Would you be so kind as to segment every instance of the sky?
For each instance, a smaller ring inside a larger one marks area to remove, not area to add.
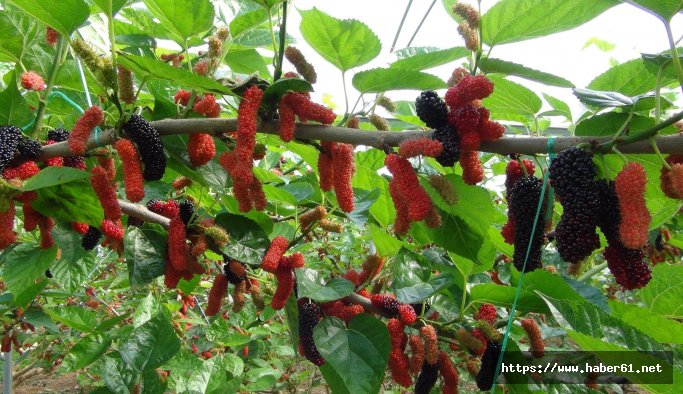
[[[536,39],[496,46],[490,56],[514,62],[569,79],[578,87],[584,87],[595,77],[610,68],[610,62],[622,62],[639,57],[641,53],[655,53],[668,49],[667,37],[662,23],[652,16],[628,4],[623,4],[614,7],[587,23],[571,30]],[[408,0],[359,0],[331,1],[296,0],[295,7],[304,11],[315,7],[337,18],[351,18],[360,20],[368,25],[378,36],[382,44],[381,55],[371,62],[351,71],[347,78],[350,100],[353,104],[358,96],[350,82],[353,72],[387,65],[397,58],[389,51]],[[287,32],[297,40],[296,44],[315,67],[318,74],[315,95],[319,98],[325,93],[331,95],[333,101],[343,108],[343,91],[339,71],[323,59],[306,44],[298,28],[301,18],[297,11],[290,13]],[[447,48],[465,45],[456,30],[457,25],[438,0],[411,45]],[[428,0],[414,0],[398,40],[396,49],[404,48],[432,2]],[[519,79],[511,78],[539,93],[544,92],[561,99],[569,104],[575,119],[583,112],[580,102],[571,94],[571,89],[550,87]],[[452,64],[431,69],[426,71],[447,80],[453,69],[459,64],[460,60]],[[583,48],[593,37],[614,44],[614,49],[604,53],[594,45]],[[414,100],[418,93],[414,91],[397,91],[388,93],[390,98]],[[675,40],[683,34],[683,17],[679,14],[672,22]],[[497,0],[482,0],[482,12],[495,4]]]

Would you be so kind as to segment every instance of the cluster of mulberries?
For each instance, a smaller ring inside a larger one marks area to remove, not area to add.
[[[19,141],[17,145],[17,153],[14,158],[14,161],[19,161],[21,162],[29,160],[36,160],[42,153],[42,147],[40,142],[24,136]]]
[[[6,168],[2,173],[2,177],[8,180],[14,179],[25,180],[34,176],[40,172],[40,169],[37,164],[33,161],[26,161],[15,167],[10,167]]]
[[[185,225],[179,215],[172,218],[171,219],[168,232],[168,259],[175,271],[181,272],[186,270],[187,266],[187,255],[186,232]]]
[[[619,230],[620,239],[624,246],[631,249],[639,249],[647,244],[648,230],[651,219],[650,213],[647,209],[644,196],[647,180],[645,171],[641,164],[633,162],[629,162],[617,175],[615,179],[615,190],[618,197],[621,216],[621,220]]]
[[[216,152],[215,144],[212,136],[208,134],[191,134],[188,139],[188,144],[187,151],[191,164],[195,167],[203,165],[212,160]]]
[[[220,312],[221,307],[223,300],[227,294],[228,284],[229,283],[226,277],[221,273],[219,273],[215,276],[214,281],[209,293],[207,306],[204,313],[208,316],[212,316]]]
[[[420,184],[414,169],[409,161],[395,154],[389,154],[385,159],[385,164],[392,175],[389,186],[390,188],[390,194],[394,203],[396,211],[396,219],[394,225],[394,231],[398,234],[405,234],[408,230],[411,223],[418,221],[425,220],[428,225],[440,224],[440,220],[436,220],[438,213],[425,189]]]
[[[118,153],[122,163],[123,173],[123,180],[127,199],[133,202],[138,202],[142,200],[145,194],[144,187],[144,180],[139,156],[135,147],[131,141],[126,139],[120,139],[115,144],[115,148]]]
[[[66,157],[57,157],[48,159],[44,162],[49,166],[63,166],[85,170],[86,166],[85,161],[83,156],[70,156]],[[61,128],[48,130],[46,145],[49,145],[53,143],[67,141],[71,132]]]
[[[179,89],[174,96],[174,102],[183,106],[187,106],[192,95],[190,91],[187,91],[183,89]]]
[[[70,150],[76,155],[82,155],[87,149],[87,141],[92,133],[92,131],[104,121],[104,116],[101,108],[96,105],[85,110],[83,114],[76,122],[67,140]]]
[[[563,213],[560,221],[556,227],[555,234],[558,250],[564,261],[571,263],[578,263],[591,254],[593,250],[599,247],[599,238],[595,230],[598,205],[598,195],[594,181],[597,170],[593,162],[591,153],[583,149],[573,147],[562,152],[553,160],[550,166],[550,182],[563,207]]]
[[[90,179],[93,189],[99,200],[104,212],[104,217],[109,220],[116,221],[120,219],[122,215],[122,211],[117,199],[115,187],[112,184],[105,169],[100,166],[96,166],[91,171],[92,175]]]
[[[482,320],[494,325],[498,317],[496,309],[492,304],[482,304],[479,308],[475,316],[475,320]]]
[[[529,340],[529,344],[530,350],[532,354],[535,358],[543,358],[545,353],[545,349],[543,340],[540,328],[537,322],[530,318],[526,318],[521,321],[521,325],[525,332]]]
[[[645,286],[651,280],[651,271],[642,249],[630,249],[624,246],[620,238],[621,216],[618,197],[616,192],[615,181],[597,180],[596,185],[600,198],[598,221],[598,225],[608,241],[608,245],[603,254],[610,270],[614,276],[617,283],[627,290],[637,289]]]
[[[166,166],[166,157],[164,153],[164,148],[157,130],[152,127],[144,118],[134,113],[127,122],[123,126],[124,132],[130,137],[137,147],[142,162],[144,166],[144,179],[148,181],[160,180],[164,174]]]
[[[545,216],[546,202],[542,202],[540,211],[537,216],[539,201],[545,200],[542,194],[542,180],[532,176],[526,176],[517,181],[510,191],[509,196],[509,207],[515,219],[514,249],[513,262],[517,270],[528,272],[542,267],[541,254],[544,232],[542,221]]]
[[[194,102],[193,110],[199,114],[204,115],[210,118],[216,118],[220,116],[221,107],[220,107],[213,94],[205,94],[204,96]],[[198,62],[197,66],[201,65]]]
[[[318,164],[320,179],[320,186],[323,191],[330,191],[334,189],[340,208],[345,212],[351,212],[354,207],[354,196],[351,184],[351,180],[355,170],[355,164],[353,156],[353,145],[331,142],[322,142],[321,144],[323,151],[319,153]]]
[[[438,360],[438,355],[439,351],[438,346],[438,339],[436,329],[430,325],[426,325],[420,328],[420,332],[425,348],[425,361],[430,364],[436,364]]]
[[[379,310],[384,315],[388,317],[397,317],[402,324],[407,325],[413,324],[417,319],[417,314],[414,308],[410,305],[401,303],[392,296],[383,294],[373,294],[370,299],[373,306]]]
[[[124,231],[122,224],[120,220],[114,221],[108,219],[104,219],[101,224],[101,231],[104,236],[109,240],[119,241],[123,241]]]
[[[272,308],[276,310],[282,309],[293,290],[294,286],[294,269],[304,267],[304,259],[303,255],[299,253],[295,253],[289,256],[284,256],[284,252],[288,249],[289,245],[287,239],[281,236],[277,236],[273,240],[262,261],[261,267],[264,271],[274,273],[278,282],[276,291],[271,302]]]
[[[491,389],[494,383],[495,374],[502,349],[500,344],[495,341],[488,341],[486,345],[486,349],[481,359],[481,365],[478,373],[476,377],[476,382],[479,389],[483,391],[487,391]]]
[[[289,248],[289,241],[285,237],[281,236],[276,236],[272,241],[262,260],[261,268],[266,272],[275,273],[278,267],[279,262],[288,248]]]
[[[280,125],[279,123],[279,133],[280,137],[283,141],[287,142],[291,141],[294,137],[296,124],[296,115],[294,111],[288,103],[284,96],[280,100],[278,109]]]
[[[389,357],[388,367],[391,373],[393,380],[398,384],[406,388],[412,386],[412,379],[409,372],[410,370],[410,361],[408,357],[405,353],[405,348],[408,342],[408,338],[404,331],[405,326],[400,320],[393,318],[387,322],[387,328],[390,335],[391,345],[391,349]]]
[[[409,343],[411,351],[411,355],[409,361],[409,367],[410,373],[415,374],[420,373],[425,357],[425,351],[424,344],[419,336],[415,335],[409,335]]]
[[[510,192],[515,183],[521,178],[526,175],[533,175],[535,170],[534,163],[530,160],[522,160],[523,168],[519,161],[513,160],[508,163],[506,169],[506,178],[505,182],[506,194],[506,200],[509,204],[509,198]],[[514,244],[515,232],[515,219],[512,210],[508,209],[508,220],[501,230],[501,234],[505,242],[509,244]]]
[[[683,199],[683,155],[670,155],[665,159],[670,168],[663,165],[660,171],[660,181],[661,189],[666,196],[673,199]]]
[[[300,350],[303,356],[315,365],[319,366],[325,363],[324,359],[320,354],[314,342],[313,335],[314,328],[322,318],[321,307],[317,304],[306,299],[301,299],[298,301],[299,319],[299,342]]]
[[[10,163],[15,155],[19,142],[22,136],[21,131],[17,127],[10,125],[3,126],[0,126],[0,172],[4,171],[5,167]]]
[[[427,138],[417,138],[404,141],[400,143],[398,154],[405,159],[420,156],[438,157],[442,152],[443,146],[439,141]]]
[[[156,199],[151,199],[146,204],[147,209],[155,213],[163,216],[170,219],[174,217],[179,214],[179,204],[173,200],[163,201]]]
[[[348,303],[342,300],[335,301],[329,302],[322,304],[322,309],[326,316],[336,317],[348,323],[354,317],[359,314],[364,312],[364,308],[361,306],[356,304]]]
[[[285,50],[284,54],[287,59],[295,68],[300,75],[307,81],[312,84],[317,83],[317,75],[313,66],[309,63],[307,61],[303,55],[300,50],[292,46],[288,46]]]
[[[42,77],[37,73],[33,71],[28,71],[21,74],[21,84],[24,89],[38,91],[45,89],[46,85]]]
[[[333,110],[325,106],[313,102],[307,94],[296,92],[290,92],[285,94],[282,99],[289,105],[301,121],[309,120],[313,120],[325,125],[328,125],[333,123],[336,117]]]
[[[448,124],[448,109],[444,101],[433,91],[429,90],[421,92],[416,101],[416,112],[420,119],[430,128],[434,129],[433,138],[441,143],[442,147],[442,151],[436,158],[437,162],[443,166],[448,167],[452,166],[459,160],[460,154],[460,139],[454,128]]]

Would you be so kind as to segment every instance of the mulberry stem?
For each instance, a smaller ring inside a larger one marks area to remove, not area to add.
[[[33,139],[37,139],[39,133],[42,127],[46,108],[47,106],[47,100],[51,92],[60,69],[64,61],[67,50],[69,47],[66,43],[65,38],[60,35],[57,45],[53,62],[48,75],[48,79],[46,83],[46,87],[40,100],[31,135]]]

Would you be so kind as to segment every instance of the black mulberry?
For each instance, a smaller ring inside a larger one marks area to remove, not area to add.
[[[321,308],[318,304],[310,302],[306,299],[302,299],[298,301],[299,319],[299,334],[300,348],[303,355],[305,357],[314,364],[319,366],[325,363],[325,361],[318,351],[313,338],[313,329],[318,323],[322,316]]]
[[[164,148],[158,132],[141,116],[135,114],[124,124],[123,129],[136,145],[142,161],[144,165],[144,179],[149,181],[160,180],[164,175],[166,164],[166,158],[164,152]]]
[[[193,203],[189,200],[184,200],[179,203],[179,213],[181,218],[183,222],[186,226],[196,217],[195,213],[195,209]]]
[[[425,361],[422,366],[421,372],[420,372],[416,381],[415,388],[415,394],[429,394],[431,390],[435,385],[439,375],[439,370],[438,363],[430,364]]]
[[[416,112],[418,116],[429,128],[435,129],[447,124],[448,120],[447,121],[448,110],[444,101],[432,90],[422,91],[416,100]]]
[[[47,135],[47,139],[56,142],[62,142],[67,140],[70,134],[70,132],[62,128],[56,128],[58,129],[49,130]]]
[[[37,159],[42,153],[42,148],[41,144],[37,141],[26,137],[22,137],[19,141],[17,147],[19,155],[17,158],[20,162],[27,161],[32,161]]]
[[[229,259],[224,259],[226,262],[223,267],[224,274],[227,279],[231,284],[236,285],[246,279],[246,274],[240,275],[235,274],[230,268],[230,264],[228,263]],[[244,263],[239,262],[244,268]]]
[[[10,125],[3,126],[0,126],[0,172],[4,171],[5,167],[10,163],[16,152],[19,141],[22,136],[21,131],[17,127]]]
[[[448,124],[444,124],[434,129],[433,137],[443,145],[443,149],[440,155],[436,159],[438,163],[445,167],[451,167],[459,161],[460,155],[459,145],[460,143],[460,138],[454,128]]]
[[[81,246],[86,250],[91,250],[95,248],[98,244],[102,236],[102,234],[98,229],[93,226],[89,226],[87,233],[82,237]]]
[[[515,224],[516,228],[514,240],[514,252],[513,261],[516,268],[521,272],[524,266],[524,262],[528,249],[529,253],[525,273],[542,267],[541,254],[544,227],[543,222],[545,215],[545,202],[542,204],[535,229],[533,228],[539,201],[541,201],[542,181],[535,177],[529,175],[518,180],[513,186],[509,194],[510,205],[509,207],[515,219]]]
[[[488,341],[483,355],[482,356],[480,369],[476,377],[476,382],[479,389],[483,391],[487,391],[491,389],[493,385],[497,366],[501,352],[501,347],[499,343],[495,341]]]
[[[399,312],[400,302],[393,298],[383,294],[373,294],[371,298],[371,302],[374,307],[379,309],[385,314],[390,317],[396,316]]]

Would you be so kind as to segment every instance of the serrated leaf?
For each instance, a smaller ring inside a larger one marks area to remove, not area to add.
[[[446,49],[440,49],[428,47],[414,48],[411,47],[402,49],[395,54],[400,58],[389,66],[392,68],[396,68],[414,70],[422,70],[431,68],[446,64],[469,55],[470,51],[463,47],[457,47]]]
[[[256,9],[256,10],[247,12],[240,15],[236,17],[230,22],[229,27],[230,32],[233,37],[239,36],[243,33],[259,25],[268,20],[268,12],[264,9]]]
[[[270,245],[270,241],[268,237],[261,227],[254,221],[246,217],[239,215],[227,213],[221,213],[215,219],[216,223],[224,228],[230,234],[230,240],[228,244],[220,249],[230,257],[248,264],[255,265],[260,265],[261,260],[265,251]]]
[[[548,85],[553,86],[572,88],[574,86],[569,80],[552,74],[537,70],[515,63],[503,60],[492,58],[482,58],[479,63],[481,70],[487,73],[496,73],[516,76]]]
[[[392,276],[393,280],[391,286],[392,291],[400,302],[408,304],[420,303],[430,297],[441,289],[449,287],[455,283],[455,278],[449,273],[445,273],[432,276],[432,267],[429,261],[422,256],[403,248],[401,248],[395,259],[392,269]]]
[[[86,336],[81,339],[70,349],[65,358],[65,363],[72,371],[84,368],[99,359],[108,349],[112,341],[111,337],[104,334],[97,334],[93,333]]]
[[[489,97],[483,100],[483,105],[489,109],[493,116],[500,114],[516,114],[526,116],[533,116],[541,110],[542,103],[539,97],[529,89],[521,85],[506,79],[499,75],[492,74],[487,76],[494,84],[494,91]]]
[[[625,304],[612,299],[609,303],[613,315],[630,324],[649,335],[654,339],[662,343],[683,344],[683,323],[658,315],[645,308],[631,304]]]
[[[491,46],[536,38],[571,29],[591,20],[619,2],[615,0],[574,0],[570,1],[558,0],[501,0],[492,6],[482,17],[482,34],[483,42]]]
[[[160,226],[150,227],[146,226],[142,228],[130,228],[125,234],[124,241],[126,262],[128,266],[129,279],[133,287],[140,286],[149,283],[155,278],[159,276],[164,275],[166,262],[165,258],[167,234]]]
[[[640,290],[640,295],[647,308],[653,313],[669,318],[678,319],[683,318],[683,305],[680,301],[683,297],[683,266],[658,264],[653,268],[652,279],[647,286]]]
[[[440,89],[447,87],[446,83],[439,78],[433,75],[414,70],[398,68],[376,68],[356,73],[352,80],[353,86],[362,93],[375,92],[382,92],[394,90],[417,90]]]
[[[611,136],[615,134],[623,124],[627,121],[629,117],[627,113],[607,112],[586,119],[577,124],[575,131],[575,135],[580,136]],[[644,130],[654,125],[654,119],[638,115],[634,115],[629,124],[629,129],[633,132]]]
[[[89,179],[91,175],[90,173],[76,168],[51,166],[42,170],[36,175],[26,180],[20,190],[27,191],[37,190],[42,188],[54,186],[79,180],[84,179]]]
[[[93,332],[97,325],[97,321],[94,311],[75,306],[67,306],[52,309],[44,308],[43,309],[54,321],[62,323],[74,329],[85,332]]]
[[[669,20],[675,15],[680,12],[683,7],[683,2],[680,0],[632,0],[633,5],[639,6],[652,13],[659,16],[664,20]]]
[[[32,207],[41,214],[48,216],[59,221],[84,223],[98,227],[101,225],[104,215],[100,202],[93,190],[89,180],[83,179],[80,180],[42,188],[36,190],[37,197],[32,203]]]
[[[511,286],[506,286],[489,283],[475,285],[470,291],[471,301],[482,304],[487,303],[507,308],[511,307],[515,299],[516,293],[516,288]],[[518,302],[516,308],[518,311],[529,312],[546,313],[548,309],[542,298],[533,292],[525,290],[521,290]]]
[[[231,90],[212,79],[189,72],[182,68],[177,68],[155,59],[128,54],[124,53],[120,53],[117,59],[120,64],[135,73],[137,77],[142,78],[146,77],[175,82],[181,86],[219,94],[234,95]]]
[[[652,91],[656,88],[658,68],[655,64],[645,62],[642,58],[637,58],[617,65],[609,69],[593,79],[587,86],[588,89],[600,91],[611,91],[618,92],[627,96],[634,96]],[[665,86],[677,80],[674,69],[669,63],[662,74],[661,85]]]
[[[72,32],[85,23],[90,13],[88,5],[82,0],[11,0],[11,3],[22,9],[27,14],[39,20],[45,24],[51,27],[66,37],[70,36]]]
[[[123,360],[136,371],[140,372],[149,369],[157,368],[170,359],[180,348],[180,342],[169,319],[163,313],[159,313],[139,327],[135,328],[126,339],[122,341],[119,347],[119,351]]]
[[[160,22],[165,27],[173,34],[174,40],[182,46],[188,38],[195,35],[203,32],[211,28],[214,18],[214,7],[210,0],[143,0],[148,9]]]
[[[354,284],[345,279],[339,278],[332,279],[324,283],[318,271],[306,268],[296,269],[297,289],[299,297],[304,297],[321,302],[333,301],[338,300],[350,294],[354,291]]]
[[[326,361],[320,368],[327,383],[334,393],[377,393],[380,389],[388,359],[390,348],[389,332],[383,322],[367,314],[359,314],[351,320],[347,329],[342,321],[336,318],[326,318],[317,324],[314,330],[314,341],[319,351]]]
[[[300,25],[300,30],[306,42],[324,58],[343,72],[367,63],[379,55],[381,48],[381,43],[373,31],[361,21],[353,19],[341,20],[327,14],[315,8],[308,10],[299,10],[303,20]]]
[[[635,103],[632,98],[617,92],[605,91],[599,91],[588,89],[574,88],[573,93],[579,100],[585,104],[602,108],[631,106]]]
[[[20,93],[17,86],[16,72],[12,72],[8,85],[0,94],[0,124],[13,124],[21,126],[28,122],[32,116],[32,112],[29,107],[28,103]]]
[[[44,278],[44,273],[55,258],[57,253],[56,246],[46,250],[39,249],[35,244],[22,243],[3,256],[3,267],[2,274],[8,290],[14,295],[16,304],[24,304],[26,300],[17,301],[17,297],[26,289],[33,285],[37,279]]]

